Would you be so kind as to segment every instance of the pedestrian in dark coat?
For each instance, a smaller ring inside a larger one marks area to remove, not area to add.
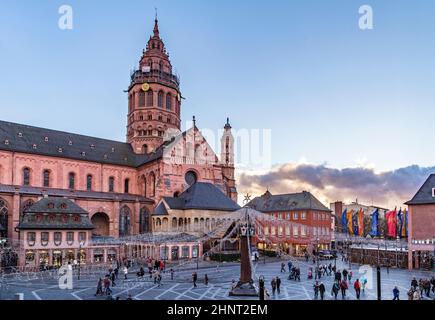
[[[321,282],[319,286],[319,291],[321,299],[322,300],[324,300],[324,294],[326,290],[325,285]]]
[[[275,295],[276,287],[276,280],[274,277],[271,282],[272,292],[273,295]]]
[[[276,285],[278,294],[280,294],[280,290],[281,280],[278,276],[276,279]]]

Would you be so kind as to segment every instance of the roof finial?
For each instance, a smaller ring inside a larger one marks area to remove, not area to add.
[[[155,8],[155,21],[154,32],[154,36],[158,36],[157,37],[159,36],[158,21],[158,14],[156,6]]]
[[[193,127],[196,127],[196,119],[194,115],[193,118]]]
[[[229,117],[227,117],[227,121],[224,127],[224,129],[231,129],[232,128],[229,122]]]

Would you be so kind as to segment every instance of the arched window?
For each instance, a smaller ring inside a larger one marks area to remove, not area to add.
[[[75,173],[71,173],[73,172],[69,173],[68,177],[69,185],[69,189],[74,189],[75,187]]]
[[[149,212],[147,208],[143,207],[140,211],[139,222],[140,222],[139,227],[139,233],[148,233],[152,230],[150,230],[150,225]]]
[[[128,206],[124,206],[120,209],[119,220],[119,236],[121,237],[130,235],[131,229],[131,211]]]
[[[43,186],[46,187],[50,187],[50,171],[48,170],[44,170],[43,173]]]
[[[155,182],[156,184],[155,178],[155,174],[152,172],[149,176],[149,186],[148,191],[149,189],[149,195],[150,197],[154,197],[155,195]]]
[[[88,191],[92,191],[92,175],[87,175],[87,179],[86,190]]]
[[[144,91],[140,91],[139,96],[139,107],[144,107],[145,105],[145,93]]]
[[[109,177],[109,192],[114,192],[114,181],[115,181],[114,177]]]
[[[129,192],[129,180],[128,178],[124,180],[124,193],[128,194]]]
[[[146,106],[148,107],[152,107],[153,105],[153,100],[154,98],[153,91],[150,89],[151,90],[147,91],[146,102]]]
[[[161,60],[159,63],[159,71],[163,71],[163,63]]]
[[[8,236],[8,208],[7,204],[4,200],[0,198],[0,238],[7,238]]]
[[[144,193],[142,193],[144,197],[147,197],[147,181],[145,177],[146,176],[142,176],[142,192]]]
[[[158,106],[159,108],[163,108],[163,101],[164,95],[163,91],[159,91],[158,94]]]
[[[23,185],[25,186],[29,186],[30,184],[30,169],[26,167],[26,168],[23,169]]]
[[[166,108],[167,110],[171,110],[172,108],[172,97],[170,93],[169,92],[166,96]]]
[[[152,68],[152,61],[150,58],[148,61],[148,66],[150,67],[150,71]]]

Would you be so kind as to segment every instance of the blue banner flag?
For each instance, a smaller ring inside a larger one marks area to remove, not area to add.
[[[377,208],[371,215],[371,228],[370,235],[376,237],[374,236],[379,236],[378,225],[379,211]]]
[[[347,209],[345,209],[342,214],[341,220],[342,226],[342,231],[348,230],[347,229]]]

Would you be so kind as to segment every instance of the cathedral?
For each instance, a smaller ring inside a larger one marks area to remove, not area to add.
[[[195,118],[191,128],[184,132],[180,131],[182,102],[179,79],[174,73],[165,45],[160,36],[158,22],[156,17],[153,33],[146,45],[137,68],[131,75],[128,96],[126,143],[8,122],[0,121],[0,237],[24,241],[24,234],[20,234],[24,228],[36,228],[32,221],[38,221],[38,228],[50,225],[64,229],[70,228],[69,219],[85,230],[92,230],[92,235],[115,238],[152,232],[159,228],[152,218],[159,203],[168,198],[177,198],[198,182],[203,190],[214,193],[217,189],[233,202],[228,208],[236,209],[237,193],[234,174],[234,140],[228,118],[221,141],[221,153],[219,159],[196,126]],[[35,206],[41,210],[36,212],[34,205],[45,199],[58,199],[46,202],[48,207]],[[70,218],[67,214],[68,208],[74,208],[78,213]],[[82,212],[88,212],[89,222],[79,224],[81,217],[87,221]],[[87,231],[81,231],[79,237],[86,237]],[[28,233],[29,244],[35,235]]]

